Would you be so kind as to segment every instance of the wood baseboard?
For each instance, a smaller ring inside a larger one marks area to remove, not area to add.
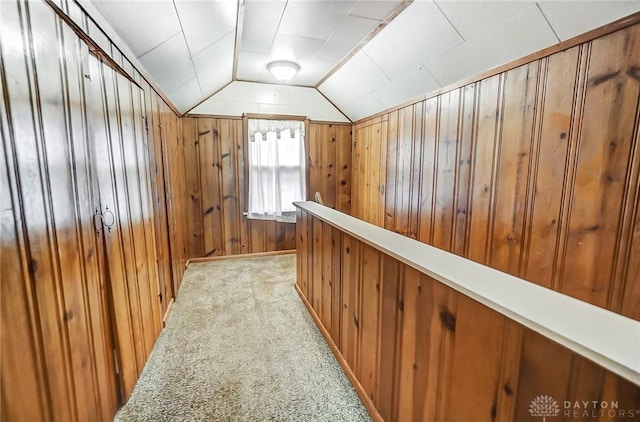
[[[295,284],[295,288],[305,306],[315,322],[337,360],[343,369],[364,405],[369,414],[374,422],[384,422],[384,420],[376,408],[373,402],[366,392],[353,371],[349,366],[346,360],[343,356],[335,343],[310,304],[297,284]]]
[[[233,255],[219,256],[202,257],[192,258],[187,261],[187,266],[192,263],[198,263],[234,259],[241,259],[259,257],[277,256],[278,255],[295,254],[297,250],[293,249],[292,250],[288,250],[265,252]]]
[[[174,303],[174,298],[172,297],[167,307],[167,309],[163,317],[162,322],[163,328],[165,327],[167,322],[171,315]]]

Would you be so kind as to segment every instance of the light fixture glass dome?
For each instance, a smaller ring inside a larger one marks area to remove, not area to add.
[[[300,67],[299,65],[293,62],[287,61],[275,61],[268,63],[267,68],[273,75],[277,79],[281,81],[288,81],[299,71]]]

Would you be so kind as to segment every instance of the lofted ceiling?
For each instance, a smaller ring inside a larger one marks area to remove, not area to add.
[[[464,1],[436,0],[151,0],[91,0],[93,5],[181,113],[228,115],[257,113],[306,115],[316,120],[354,121],[565,40],[640,10],[640,0],[616,1]],[[300,65],[300,72],[286,84],[276,81],[265,68],[272,60],[291,60]]]

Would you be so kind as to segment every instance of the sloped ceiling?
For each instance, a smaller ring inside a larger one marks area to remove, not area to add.
[[[640,1],[477,1],[379,0],[239,0],[92,0],[93,4],[180,112],[237,116],[243,113],[293,114],[306,115],[315,120],[354,121],[565,40],[640,10]],[[278,83],[265,68],[268,62],[282,59],[296,61],[302,70],[287,84]]]

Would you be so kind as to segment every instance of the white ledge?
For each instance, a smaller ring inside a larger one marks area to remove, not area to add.
[[[296,202],[296,207],[427,275],[536,332],[573,351],[637,385],[640,385],[640,322],[472,261],[376,226],[314,202]]]

